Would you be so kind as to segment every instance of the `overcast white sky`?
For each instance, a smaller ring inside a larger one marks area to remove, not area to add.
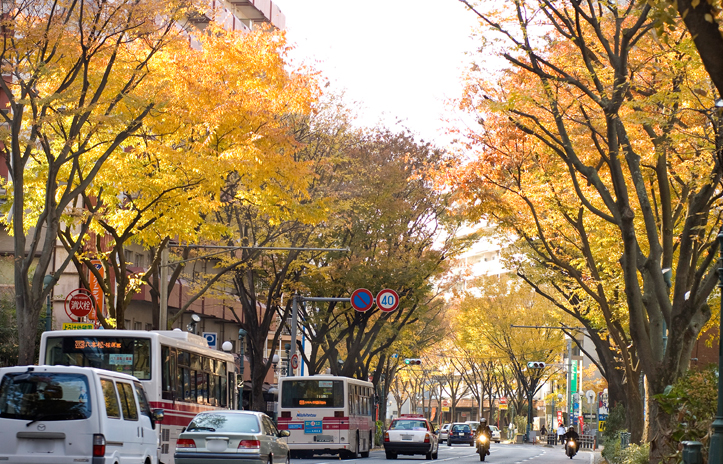
[[[463,52],[473,50],[476,43],[469,37],[476,18],[457,0],[274,0],[286,16],[286,26],[289,40],[296,45],[299,56],[320,62],[317,66],[332,83],[335,88],[346,89],[347,100],[359,102],[363,108],[362,123],[372,125],[381,119],[390,127],[397,119],[425,140],[435,140],[442,145],[447,138],[442,135],[443,124],[440,120],[445,111],[445,100],[459,95],[461,90],[460,77],[468,59]]]

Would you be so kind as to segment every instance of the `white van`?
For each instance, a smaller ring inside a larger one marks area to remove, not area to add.
[[[69,366],[21,366],[0,369],[0,463],[48,464],[79,463],[102,464],[158,464],[158,439],[154,430],[156,421],[162,419],[162,410],[151,411],[141,383],[133,376],[100,369]]]

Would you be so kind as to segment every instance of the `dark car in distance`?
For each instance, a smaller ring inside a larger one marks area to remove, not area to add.
[[[449,434],[447,440],[447,445],[450,446],[453,444],[458,443],[468,444],[470,446],[474,446],[475,443],[474,438],[474,431],[471,426],[467,423],[453,423],[449,430]]]

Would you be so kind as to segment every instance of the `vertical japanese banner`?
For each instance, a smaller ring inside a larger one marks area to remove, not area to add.
[[[91,320],[97,321],[98,318],[96,312],[96,307],[103,315],[104,303],[104,295],[99,282],[93,273],[89,270],[89,289],[95,302],[95,306],[88,317]],[[101,278],[104,278],[104,269],[100,260],[92,260],[91,264],[97,269],[100,274]]]

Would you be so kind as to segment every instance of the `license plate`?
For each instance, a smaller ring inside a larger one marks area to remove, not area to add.
[[[413,435],[406,434],[402,434],[401,436],[402,440],[411,440],[413,439]]]

